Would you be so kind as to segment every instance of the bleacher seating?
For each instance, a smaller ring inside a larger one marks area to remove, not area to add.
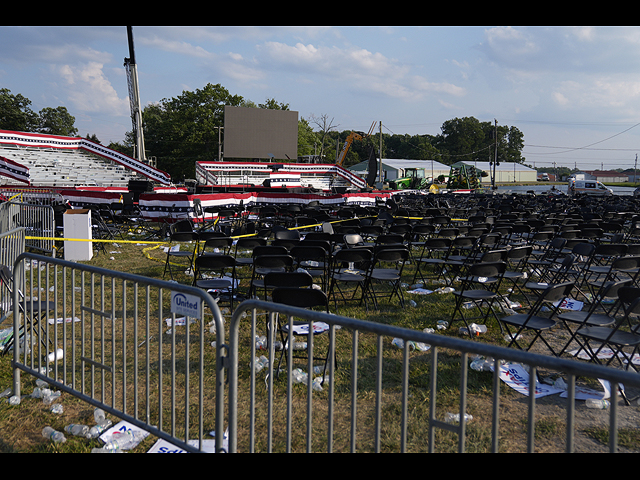
[[[146,178],[120,165],[81,149],[73,150],[67,150],[48,148],[23,147],[6,144],[0,144],[0,155],[28,167],[32,186],[52,186],[56,187],[67,186],[80,186],[127,187],[130,180],[142,180]],[[23,185],[25,184],[7,177],[0,177],[0,183],[7,185]]]

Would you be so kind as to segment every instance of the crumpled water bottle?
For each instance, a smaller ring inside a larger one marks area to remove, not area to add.
[[[64,430],[65,432],[75,436],[85,437],[88,438],[89,433],[90,429],[87,425],[73,424],[65,426]]]
[[[114,432],[110,440],[106,442],[102,448],[105,450],[128,450],[136,447],[145,436],[143,432],[132,430],[128,430],[125,432]]]
[[[62,432],[57,431],[51,427],[47,425],[42,432],[42,436],[51,440],[55,443],[62,443],[66,442],[66,438]]]
[[[585,400],[585,404],[587,408],[594,409],[608,409],[610,405],[610,401],[603,399],[599,399],[589,398]]]

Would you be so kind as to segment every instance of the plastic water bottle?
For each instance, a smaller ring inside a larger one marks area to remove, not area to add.
[[[110,426],[112,422],[110,420],[106,419],[105,411],[99,408],[94,409],[94,419],[97,425],[105,425]]]
[[[66,442],[66,438],[62,432],[57,431],[51,427],[47,425],[42,431],[42,436],[51,440],[55,443],[62,443]]]
[[[71,424],[64,428],[65,432],[75,436],[85,437],[88,438],[89,433],[90,429],[87,425]]]
[[[43,396],[43,403],[46,405],[51,405],[55,400],[61,396],[61,392],[59,391],[54,391],[44,392],[46,389],[43,390],[44,395]]]
[[[115,432],[112,436],[110,440],[106,442],[102,448],[106,450],[127,450],[136,447],[144,437],[143,433],[139,431],[129,430],[125,432]]]
[[[585,400],[585,404],[587,408],[594,409],[608,409],[610,405],[610,401],[603,399],[597,399],[589,398]]]
[[[103,432],[109,428],[110,424],[109,422],[108,424],[92,426],[89,430],[89,432],[87,438],[93,439],[99,437]]]

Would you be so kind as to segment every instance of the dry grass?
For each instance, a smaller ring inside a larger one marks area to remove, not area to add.
[[[65,444],[56,445],[39,435],[44,426],[51,425],[60,430],[70,423],[91,423],[93,408],[77,399],[65,394],[61,402],[65,409],[62,415],[54,415],[37,399],[25,399],[20,406],[13,407],[4,402],[0,403],[0,452],[88,452],[101,442],[69,437]],[[401,309],[396,302],[381,305],[380,310],[368,312],[358,307],[339,308],[340,315],[419,330],[435,326],[438,320],[450,318],[453,306],[451,295],[412,296],[418,306]],[[411,357],[408,415],[407,452],[424,452],[428,450],[428,417],[430,402],[430,352],[413,351]],[[375,376],[376,337],[360,332],[359,343],[357,429],[356,435],[357,451],[374,451],[375,411]],[[397,452],[400,448],[401,362],[403,352],[384,339],[383,392],[381,399],[381,452]],[[338,333],[338,367],[334,383],[335,393],[333,450],[338,452],[350,451],[351,411],[351,332],[344,330]],[[468,411],[473,417],[466,430],[466,452],[489,452],[491,447],[491,373],[469,370]],[[162,248],[120,242],[117,246],[106,244],[107,253],[99,253],[87,264],[154,278],[162,278],[164,255]],[[305,442],[307,393],[305,385],[293,385],[293,423],[292,452],[326,451],[327,390],[313,394],[313,443],[309,448]],[[501,394],[500,452],[526,452],[526,398],[504,387]],[[542,399],[536,425],[536,451],[562,451],[565,432],[564,409],[559,401]],[[457,352],[439,351],[437,417],[443,419],[446,412],[458,412],[460,356]],[[238,451],[249,451],[249,374],[251,338],[248,321],[241,331]],[[274,382],[273,451],[285,451],[286,443],[284,418],[287,410],[286,387],[282,378]],[[256,452],[266,451],[267,409],[265,376],[259,372],[256,387]],[[436,452],[456,452],[458,447],[457,435],[437,429],[435,438]],[[11,386],[11,365],[9,356],[0,358],[0,391]],[[489,331],[479,340],[504,346],[498,326],[489,324]],[[624,438],[629,450],[640,450],[636,433],[632,429]],[[591,430],[590,437],[596,439],[588,451],[606,447],[604,436]],[[29,376],[23,376],[23,393],[29,393],[34,385]],[[211,348],[205,355],[205,365],[215,362],[215,351]],[[181,270],[176,279],[188,285],[192,279]],[[146,451],[155,440],[147,439],[135,452]],[[213,429],[213,413],[207,416],[206,432]],[[441,334],[457,336],[459,324]],[[205,329],[205,346],[216,338]],[[406,271],[408,282],[413,276],[410,266]],[[259,320],[257,328],[264,331],[264,322]],[[206,404],[212,408],[214,398]],[[163,342],[169,341],[160,333]]]

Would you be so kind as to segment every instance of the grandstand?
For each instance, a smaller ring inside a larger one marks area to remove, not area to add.
[[[165,184],[170,184],[170,177],[165,173],[132,158],[93,142],[77,137],[65,137],[19,132],[0,131],[0,156],[28,169],[30,185],[36,187],[70,187],[89,186],[126,188],[131,180],[137,181],[150,179]],[[0,176],[0,184],[25,186],[25,181],[7,176]]]
[[[0,156],[11,159],[29,168],[31,185],[37,187],[111,186],[116,187],[127,187],[129,180],[140,180],[144,177],[109,160],[82,150],[59,150],[46,148],[23,147],[12,145],[0,144]],[[8,185],[24,185],[24,183],[10,178],[2,178],[2,183]]]

